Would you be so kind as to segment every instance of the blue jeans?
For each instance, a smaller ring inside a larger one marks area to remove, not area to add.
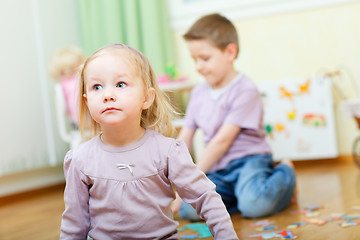
[[[295,173],[293,169],[287,165],[281,164],[274,168],[274,163],[271,155],[267,154],[261,155],[251,155],[231,161],[225,169],[208,173],[207,176],[216,186],[216,190],[220,195],[229,213],[240,211],[243,217],[250,218],[259,218],[275,214],[288,206],[292,198],[296,181]],[[180,208],[180,214],[181,218],[195,221],[200,220],[192,206],[183,202]]]

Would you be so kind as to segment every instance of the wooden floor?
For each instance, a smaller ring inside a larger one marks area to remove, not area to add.
[[[254,220],[244,219],[238,214],[233,215],[232,218],[235,229],[240,239],[254,239],[248,237],[249,235],[274,231],[275,230],[260,232],[250,225],[260,220],[266,220],[275,221],[274,225],[276,225],[278,230],[286,230],[289,224],[303,221],[306,217],[301,214],[292,212],[298,210],[302,210],[308,206],[314,204],[319,204],[325,207],[319,210],[320,215],[316,218],[327,218],[332,214],[341,213],[345,213],[349,215],[360,215],[360,211],[351,209],[355,206],[360,206],[360,171],[351,160],[336,160],[297,162],[295,165],[296,169],[298,186],[298,203],[273,216],[267,218]],[[63,199],[63,186],[59,186],[30,194],[24,194],[12,197],[0,199],[0,240],[22,240],[26,239],[47,240],[59,239],[59,229],[61,218],[61,214],[64,208]],[[343,240],[360,239],[360,225],[343,228],[339,224],[342,220],[334,220],[323,225],[309,224],[292,230],[294,234],[298,235],[298,239],[315,240]],[[181,233],[181,235],[191,235],[190,229]],[[184,221],[180,221],[180,226],[183,226],[189,222]],[[360,222],[360,218],[356,220]]]

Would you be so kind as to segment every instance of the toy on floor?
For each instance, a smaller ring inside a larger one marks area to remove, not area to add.
[[[278,238],[283,239],[294,239],[298,237],[299,236],[294,235],[294,233],[290,230],[285,230],[281,231],[272,232],[257,234],[250,235],[247,237],[251,238],[266,239]]]
[[[183,231],[187,229],[189,229],[197,233],[197,237],[201,239],[203,238],[207,238],[212,236],[211,232],[210,231],[205,223],[190,223],[192,224],[188,224],[178,229],[178,231]],[[187,236],[182,236],[182,238],[186,237],[190,237],[195,235],[189,235]],[[184,238],[187,239],[194,239],[192,238]]]

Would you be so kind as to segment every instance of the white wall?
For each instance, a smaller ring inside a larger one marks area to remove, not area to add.
[[[75,45],[80,46],[80,36],[76,0],[56,0],[52,1],[42,0],[13,0],[0,2],[0,28],[2,32],[0,40],[0,69],[1,83],[0,92],[1,112],[0,125],[2,136],[0,143],[1,149],[0,176],[6,176],[16,173],[52,166],[61,166],[63,159],[68,147],[59,137],[56,129],[57,123],[55,117],[53,94],[53,82],[47,71],[47,65],[51,55],[56,49],[69,45]],[[0,177],[0,186],[7,183]],[[23,181],[30,181],[29,177]]]

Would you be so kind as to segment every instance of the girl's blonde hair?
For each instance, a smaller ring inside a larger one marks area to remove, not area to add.
[[[147,109],[142,111],[140,123],[141,127],[155,130],[166,136],[173,137],[175,132],[175,129],[171,121],[177,116],[177,113],[171,105],[168,97],[158,86],[155,72],[152,67],[150,62],[147,57],[140,52],[128,46],[121,44],[116,44],[114,45],[109,45],[99,49],[86,60],[81,69],[79,85],[79,128],[84,138],[85,137],[92,137],[98,135],[101,131],[101,126],[97,122],[93,120],[83,96],[86,94],[86,70],[89,63],[100,55],[104,53],[118,54],[119,55],[128,57],[129,65],[134,67],[134,70],[143,81],[145,92],[152,88],[155,90],[155,96],[153,104]],[[90,136],[85,136],[85,132],[89,130],[90,132]]]
[[[77,72],[78,68],[83,62],[85,58],[85,56],[83,52],[80,48],[74,46],[70,46],[58,50],[53,54],[51,59],[49,63],[48,69],[50,76],[56,81],[60,81],[61,76],[69,76]]]

